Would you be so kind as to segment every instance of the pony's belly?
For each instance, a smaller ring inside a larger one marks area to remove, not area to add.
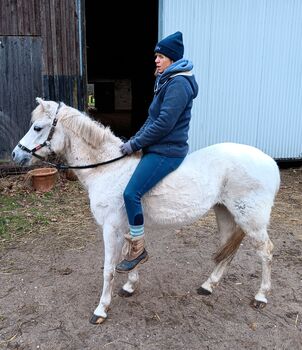
[[[209,211],[210,207],[203,207],[200,205],[183,206],[179,203],[178,205],[164,207],[163,205],[158,208],[150,208],[147,206],[144,211],[145,215],[145,220],[146,226],[169,227],[178,227],[193,223],[199,219],[203,216]]]
[[[168,226],[180,226],[192,223],[207,213],[210,208],[214,205],[217,198],[217,185],[214,180],[210,183],[203,175],[203,179],[196,171],[192,171],[185,174],[176,171],[166,177],[162,182],[143,197],[143,204],[145,220],[153,225]]]

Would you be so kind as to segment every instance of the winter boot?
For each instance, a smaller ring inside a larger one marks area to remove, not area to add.
[[[120,273],[125,273],[129,272],[139,265],[139,264],[143,263],[148,260],[148,254],[144,247],[145,243],[144,235],[138,236],[137,237],[127,234],[124,236],[126,241],[122,251],[126,254],[125,259],[119,263],[116,267],[116,271]]]

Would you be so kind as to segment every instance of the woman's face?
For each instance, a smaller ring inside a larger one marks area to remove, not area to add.
[[[170,66],[173,62],[171,59],[164,55],[159,53],[155,53],[155,59],[156,69],[156,73],[160,73],[160,74],[164,72],[166,68]]]

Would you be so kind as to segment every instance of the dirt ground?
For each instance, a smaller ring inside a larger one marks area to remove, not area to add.
[[[274,206],[269,233],[275,246],[272,273],[272,290],[267,307],[262,310],[255,310],[249,305],[260,284],[261,265],[249,241],[245,240],[220,284],[211,296],[199,296],[196,291],[215,266],[211,257],[219,244],[213,212],[195,224],[173,231],[158,231],[146,233],[150,260],[140,267],[140,286],[131,298],[120,298],[117,293],[127,278],[123,275],[116,275],[114,293],[108,319],[100,326],[90,325],[89,318],[98,303],[102,286],[103,245],[102,237],[90,214],[87,195],[75,180],[56,184],[58,197],[54,197],[55,203],[50,202],[50,197],[33,194],[37,198],[29,205],[24,204],[23,212],[27,210],[41,210],[45,207],[50,217],[45,226],[39,219],[26,234],[22,234],[1,241],[0,262],[0,349],[50,350],[117,349],[127,350],[137,349],[152,350],[209,349],[213,350],[232,349],[302,349],[302,168],[281,169],[282,184]],[[0,178],[2,185],[2,196],[19,191],[24,181],[24,176]],[[24,189],[24,202],[30,192]],[[33,214],[27,214],[29,221]]]

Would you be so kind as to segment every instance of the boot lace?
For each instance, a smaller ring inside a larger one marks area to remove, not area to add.
[[[123,244],[122,251],[122,256],[125,257],[129,257],[131,252],[133,242],[129,239],[125,239],[124,246]]]

